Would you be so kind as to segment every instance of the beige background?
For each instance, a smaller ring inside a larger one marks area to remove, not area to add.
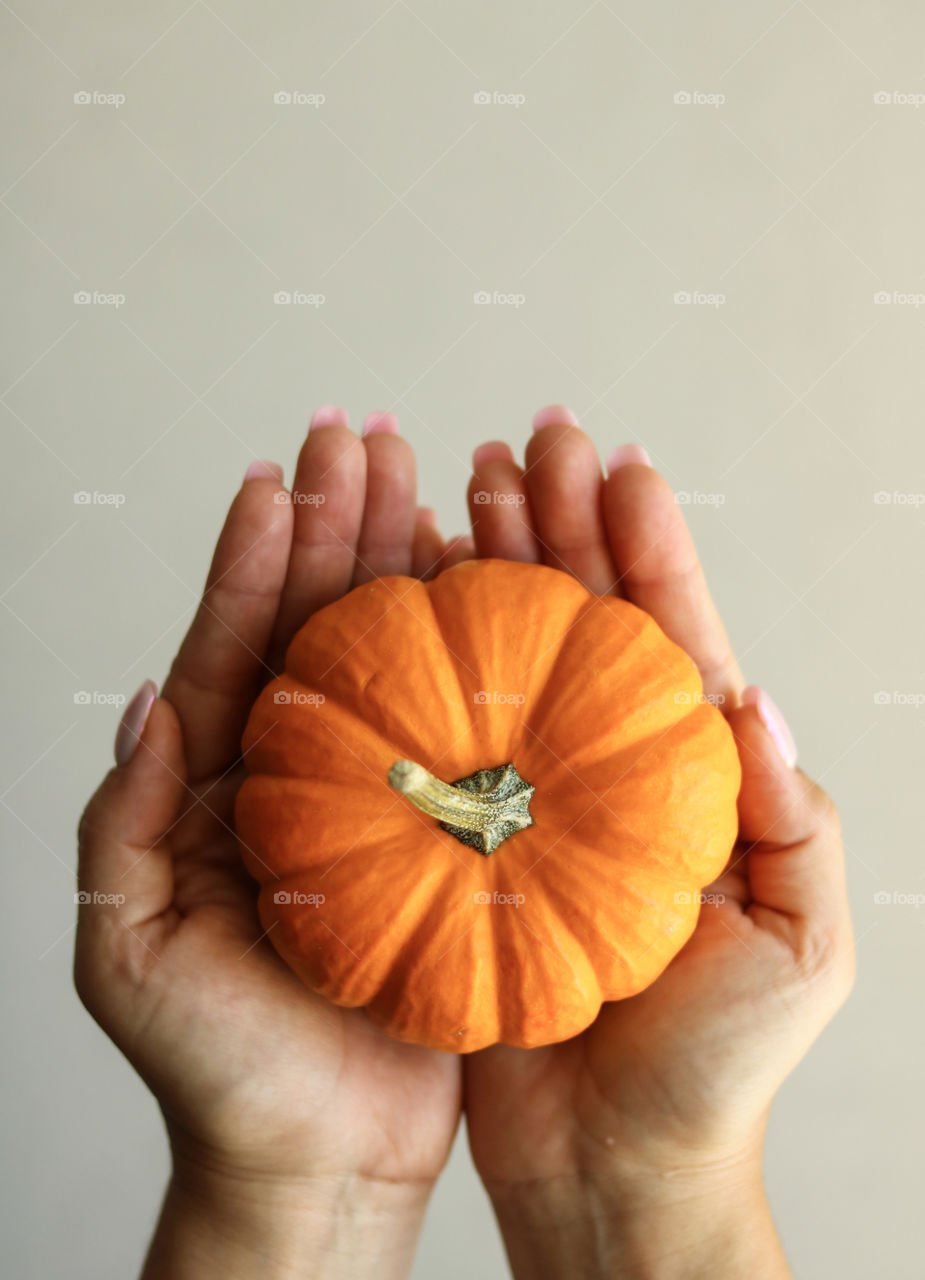
[[[7,1275],[131,1276],[146,1244],[167,1169],[161,1123],[149,1094],[80,1008],[70,988],[75,819],[109,759],[117,715],[111,706],[75,704],[77,691],[129,695],[146,674],[161,680],[193,608],[223,511],[252,456],[293,461],[313,405],[394,409],[419,454],[422,498],[435,504],[446,533],[465,529],[464,491],[472,446],[500,434],[522,449],[534,409],[552,400],[571,404],[602,451],[640,439],[679,492],[717,497],[690,503],[690,519],[749,679],[767,686],[789,717],[806,767],[831,791],[843,810],[861,971],[854,997],[780,1094],[766,1155],[770,1198],[798,1277],[921,1276],[921,948],[925,911],[892,896],[925,892],[921,811],[924,682],[921,556],[925,496],[923,166],[925,110],[896,96],[921,94],[925,14],[913,0],[720,3],[429,3],[122,3],[15,0],[1,9],[7,142],[0,175],[7,324],[1,348],[5,486],[2,603],[5,668],[5,1095],[8,1101]],[[434,1198],[414,1276],[504,1276],[502,1249],[462,1141]],[[275,305],[277,291],[324,294],[323,305]],[[123,505],[73,502],[78,491],[125,495]],[[323,105],[274,103],[278,92],[326,95]],[[74,304],[77,292],[124,295],[124,304]],[[674,302],[680,291],[726,296],[722,304]],[[473,301],[480,290],[524,297],[521,304]],[[74,103],[77,94],[124,94],[124,103]],[[674,102],[676,93],[726,96],[722,104]]]

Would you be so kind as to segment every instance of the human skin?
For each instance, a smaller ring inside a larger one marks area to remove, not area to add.
[[[210,574],[206,598],[137,742],[123,729],[118,763],[93,797],[81,823],[80,888],[127,895],[123,907],[81,906],[74,977],[83,1001],[156,1092],[167,1121],[175,1168],[146,1268],[146,1280],[210,1276],[395,1276],[407,1273],[430,1190],[446,1159],[464,1095],[472,1154],[496,1212],[517,1277],[788,1276],[761,1184],[761,1142],[773,1093],[850,990],[854,965],[836,813],[826,795],[782,757],[755,706],[739,706],[744,683],[704,584],[681,514],[664,480],[629,454],[606,480],[589,439],[554,406],[519,467],[506,444],[482,447],[470,487],[524,495],[524,503],[472,504],[474,539],[441,540],[426,509],[414,508],[414,456],[389,419],[360,441],[337,409],[318,416],[298,461],[295,493],[325,493],[324,505],[280,502],[281,471],[247,481],[235,499]],[[562,1045],[527,1052],[498,1047],[462,1059],[390,1041],[360,1011],[341,1010],[304,991],[261,936],[251,883],[240,867],[231,821],[240,734],[255,692],[279,668],[287,640],[312,612],[374,575],[409,572],[426,578],[475,551],[547,563],[574,573],[594,591],[616,590],[647,610],[699,664],[707,693],[723,696],[742,759],[741,841],[714,891],[726,894],[722,907],[704,907],[695,936],[652,989],[604,1010],[589,1031]]]
[[[527,1051],[498,1045],[465,1057],[465,1105],[471,1153],[494,1207],[517,1280],[628,1277],[776,1280],[790,1275],[767,1205],[761,1174],[762,1139],[775,1092],[849,994],[856,970],[838,815],[830,798],[795,765],[793,740],[766,693],[746,684],[706,585],[689,532],[669,486],[637,446],[619,450],[605,479],[595,450],[568,410],[554,405],[540,415],[521,467],[506,444],[492,441],[478,449],[468,497],[477,555],[541,562],[570,572],[596,593],[615,592],[644,609],[695,659],[707,694],[721,704],[736,738],[744,777],[738,802],[740,835],[725,872],[704,893],[723,895],[722,905],[703,905],[695,934],[657,981],[636,997],[605,1005],[592,1027],[565,1043]],[[497,503],[472,502],[479,490],[508,495]]]
[[[415,509],[415,457],[389,416],[362,438],[350,431],[342,409],[319,410],[299,456],[293,488],[297,494],[325,494],[324,504],[290,502],[278,466],[260,467],[236,495],[218,544],[202,603],[138,740],[128,723],[119,731],[117,763],[89,802],[80,824],[79,889],[125,896],[123,906],[92,903],[79,907],[74,977],[81,1000],[151,1087],[164,1112],[173,1158],[172,1178],[144,1274],[150,1280],[222,1275],[391,1277],[407,1274],[430,1190],[446,1160],[461,1112],[460,1058],[398,1042],[373,1026],[363,1010],[340,1008],[306,990],[277,956],[257,919],[255,886],[242,868],[233,827],[233,799],[243,775],[239,759],[241,732],[257,690],[279,669],[288,639],[311,613],[363,581],[392,572],[429,576],[471,552],[471,542],[443,542],[427,509]]]

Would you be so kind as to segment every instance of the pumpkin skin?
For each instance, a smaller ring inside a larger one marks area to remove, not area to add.
[[[451,1052],[469,1052],[497,1043],[531,1048],[573,1037],[594,1021],[602,1003],[638,994],[658,977],[695,930],[702,891],[725,867],[736,838],[740,765],[732,732],[719,711],[704,698],[697,666],[644,611],[616,597],[591,595],[574,577],[550,567],[488,559],[462,562],[426,583],[397,574],[364,584],[312,615],[288,648],[284,673],[266,685],[254,705],[242,740],[247,776],[235,802],[243,863],[260,884],[259,915],[273,945],[306,986],[342,1006],[364,1006],[372,1020],[400,1039]],[[462,842],[388,783],[397,760],[412,760],[446,783],[510,762],[535,791],[528,804],[534,825],[515,831],[488,856]]]

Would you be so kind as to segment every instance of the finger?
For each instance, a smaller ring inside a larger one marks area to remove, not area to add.
[[[427,581],[436,575],[438,563],[443,553],[445,542],[436,525],[436,514],[432,508],[418,507],[414,536],[412,544],[411,576]]]
[[[399,435],[397,419],[391,413],[375,413],[368,416],[364,424],[363,444],[367,457],[365,506],[356,549],[356,561],[352,581],[353,586],[384,575],[410,573],[416,517],[416,467],[414,454],[410,444]]]
[[[618,575],[608,541],[601,507],[602,471],[595,446],[579,426],[571,411],[561,406],[550,406],[537,413],[534,419],[534,433],[527,445],[525,474],[533,520],[542,549],[543,563],[571,574],[594,594],[617,594]]]
[[[173,664],[161,695],[174,706],[182,728],[188,771],[192,783],[225,770],[237,757],[242,732],[257,683],[270,672],[264,658],[279,604],[292,537],[292,507],[277,478],[253,475],[243,485],[232,504],[213,557],[202,601]],[[283,475],[278,467],[273,477]]]
[[[270,665],[278,671],[291,638],[313,612],[349,591],[355,566],[355,552],[362,523],[366,484],[367,453],[359,439],[349,429],[345,410],[326,405],[316,411],[298,459],[293,486],[294,519],[292,546],[279,612],[270,647]]]
[[[689,654],[699,668],[707,696],[724,699],[728,706],[735,706],[745,682],[717,610],[711,599],[691,536],[668,482],[640,459],[645,451],[627,456],[625,449],[610,456],[613,465],[603,488],[604,517],[613,555],[627,599],[654,617],[664,632]]]
[[[746,704],[730,712],[728,720],[735,735],[742,767],[742,782],[738,800],[740,837],[748,849],[749,889],[753,904],[748,910],[758,921],[789,935],[792,923],[809,921],[825,930],[838,931],[847,919],[847,894],[843,851],[837,811],[826,793],[790,762],[795,759],[791,736],[779,713],[764,692],[752,687],[745,691]]]
[[[455,535],[447,540],[443,553],[437,563],[434,576],[460,562],[466,560],[476,558],[476,554],[474,542],[471,536]]]
[[[77,943],[78,956],[83,963],[92,956],[98,943],[105,943],[107,930],[125,925],[133,929],[168,910],[173,897],[173,869],[169,850],[163,837],[173,823],[187,795],[181,726],[173,706],[161,698],[152,702],[145,723],[128,762],[109,771],[83,812],[78,833],[78,898],[90,898],[79,907]]]
[[[474,544],[480,557],[490,557],[534,563],[539,563],[541,551],[533,525],[523,468],[516,463],[509,447],[504,442],[488,442],[477,447],[473,454],[473,473],[466,491]]]

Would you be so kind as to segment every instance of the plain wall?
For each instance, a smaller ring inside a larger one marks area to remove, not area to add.
[[[921,565],[925,479],[923,318],[924,264],[923,110],[898,96],[921,93],[925,12],[910,0],[722,3],[388,3],[42,3],[19,0],[1,9],[7,142],[0,165],[6,324],[1,348],[3,437],[4,877],[5,1275],[123,1278],[139,1267],[168,1170],[161,1121],[149,1092],[82,1010],[70,986],[76,818],[109,761],[117,711],[73,701],[77,691],[130,694],[147,674],[161,680],[193,610],[225,507],[253,456],[293,462],[314,405],[344,403],[357,425],[370,409],[394,409],[418,454],[421,500],[435,505],[445,534],[467,528],[464,494],[473,445],[500,435],[521,451],[536,407],[569,403],[601,451],[639,439],[678,492],[693,494],[688,516],[748,679],[768,687],[792,724],[803,766],[828,788],[843,812],[860,969],[854,996],[783,1089],[774,1111],[765,1166],[772,1205],[797,1277],[921,1276],[922,942],[925,911],[893,898],[924,891],[921,789],[925,731]],[[433,1198],[414,1273],[416,1279],[506,1275],[499,1237],[462,1140]],[[275,304],[277,291],[324,294],[322,306]],[[77,491],[124,494],[122,507],[73,502]],[[278,92],[326,95],[323,105],[274,103]],[[125,295],[123,305],[74,303],[79,292]],[[76,93],[124,95],[124,103],[74,102]],[[725,95],[725,102],[675,102],[675,94]],[[475,303],[478,290],[524,299]],[[715,296],[683,304],[678,292]]]

